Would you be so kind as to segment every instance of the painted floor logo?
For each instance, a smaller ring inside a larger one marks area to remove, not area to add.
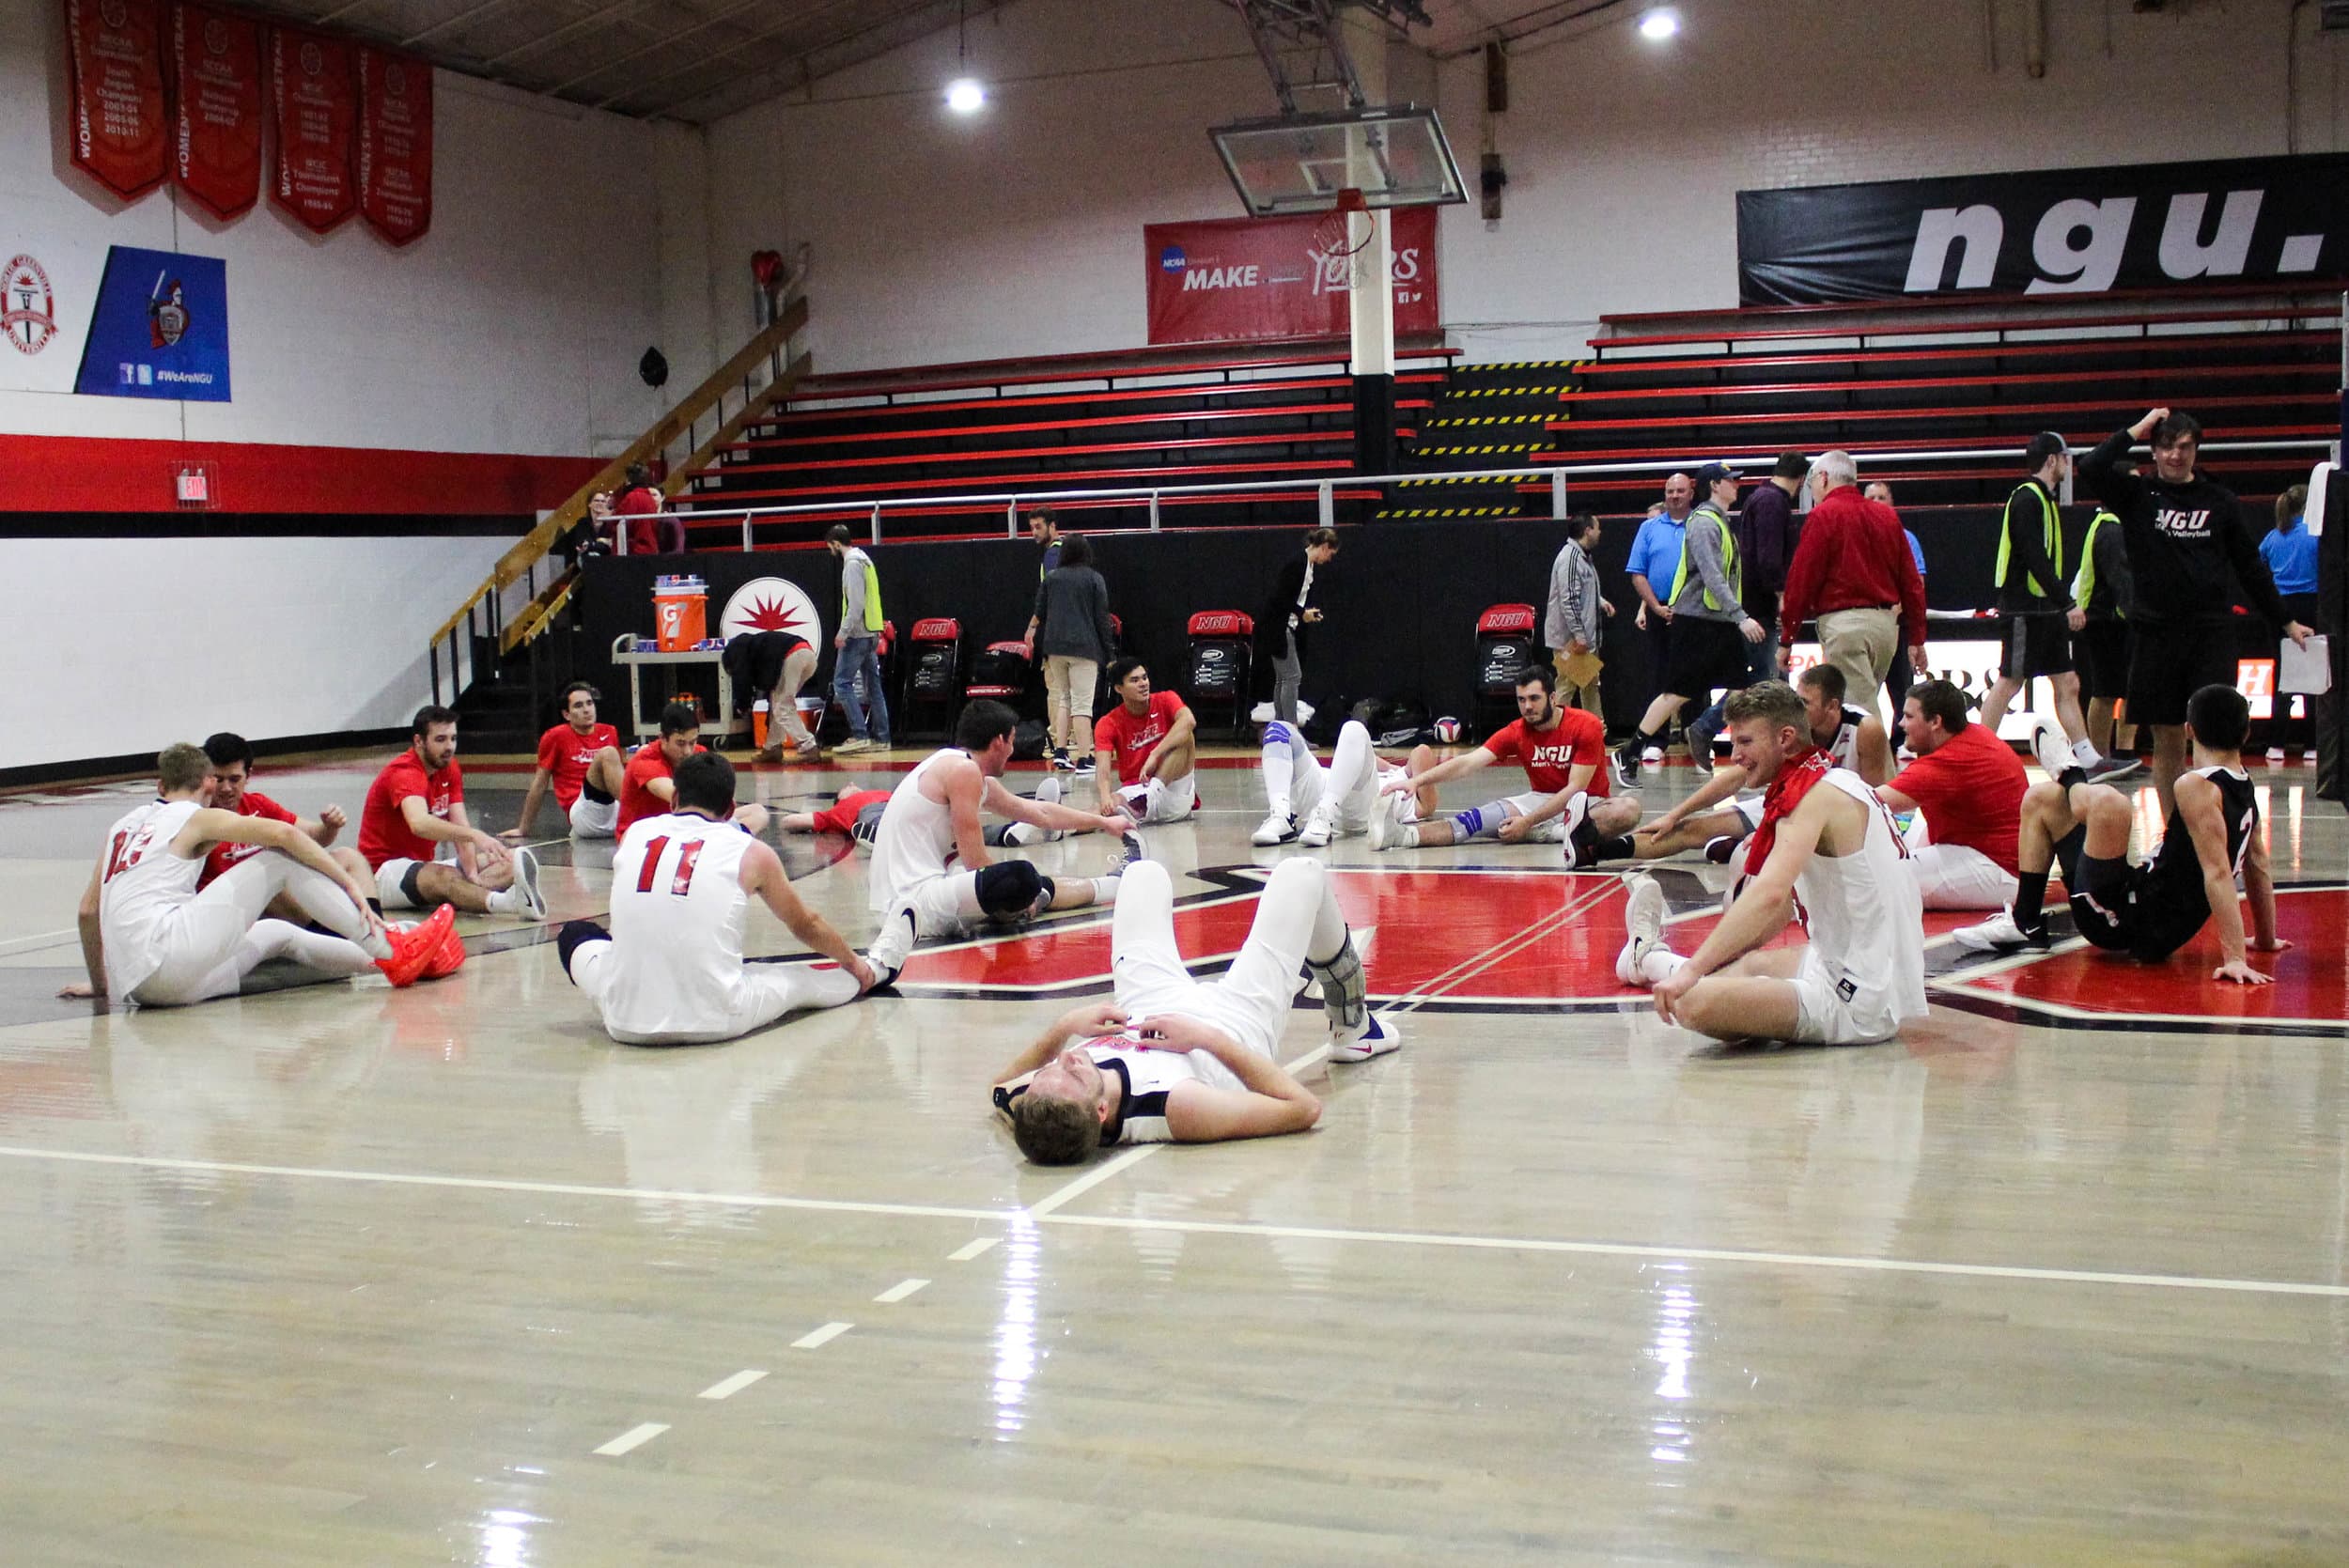
[[[30,356],[40,353],[56,333],[54,293],[47,273],[39,261],[27,254],[12,256],[0,279],[0,330],[18,351]]]

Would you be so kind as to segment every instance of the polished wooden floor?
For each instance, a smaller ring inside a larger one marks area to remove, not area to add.
[[[9,1565],[842,1563],[2332,1563],[2349,1561],[2349,1077],[2341,984],[2349,831],[2298,767],[2266,773],[2276,861],[2307,940],[2273,966],[2296,989],[2270,1017],[2202,1018],[2193,970],[2067,971],[2036,991],[1935,951],[1936,1015],[1899,1044],[1861,1050],[1717,1051],[1662,1025],[1607,978],[1621,924],[1612,879],[1558,875],[1553,850],[1327,851],[1409,1041],[1400,1055],[1319,1076],[1330,1109],[1315,1134],[1256,1144],[1129,1153],[1073,1173],[1022,1169],[986,1110],[992,1069],[1100,969],[1096,921],[928,959],[908,990],[724,1047],[661,1052],[608,1044],[559,971],[547,930],[478,921],[459,976],[397,994],[376,980],[97,1018],[50,998],[75,963],[70,912],[101,831],[138,786],[0,797],[0,1559]],[[1151,833],[1204,952],[1224,947],[1257,869],[1297,850],[1252,851],[1253,774],[1209,769],[1199,820]],[[790,846],[801,888],[862,939],[865,862]],[[548,847],[557,916],[600,910],[610,851]],[[353,765],[262,775],[290,805],[357,804],[369,769]],[[508,821],[521,779],[474,770],[475,815]],[[792,798],[838,779],[797,770],[746,776],[746,791]],[[1718,872],[1674,872],[1674,904],[1701,910]],[[1042,849],[1047,869],[1094,866],[1100,844]],[[1646,786],[1659,807],[1689,779],[1667,769]],[[1312,1048],[1315,1015],[1299,1011],[1289,1049]],[[791,947],[760,915],[761,952]]]

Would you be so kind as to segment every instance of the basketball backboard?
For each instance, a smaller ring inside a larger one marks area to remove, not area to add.
[[[1252,217],[1329,211],[1344,189],[1359,189],[1368,209],[1446,204],[1466,200],[1459,170],[1435,110],[1408,105],[1329,115],[1283,116],[1237,122],[1211,129],[1209,135]]]

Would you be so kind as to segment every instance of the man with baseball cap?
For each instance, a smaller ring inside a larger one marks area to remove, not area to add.
[[[1672,715],[1690,698],[1708,699],[1715,687],[1738,690],[1749,684],[1746,644],[1766,643],[1768,631],[1742,604],[1742,568],[1730,515],[1736,503],[1740,474],[1717,461],[1698,471],[1697,486],[1704,497],[1688,518],[1681,556],[1668,599],[1673,631],[1662,691],[1649,706],[1636,732],[1616,753],[1617,777],[1627,786],[1636,784],[1643,748],[1658,742]]]

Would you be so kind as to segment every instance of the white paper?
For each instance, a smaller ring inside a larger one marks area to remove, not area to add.
[[[2319,633],[2309,637],[2305,650],[2286,639],[2280,645],[2278,672],[2278,691],[2285,693],[2322,694],[2331,690],[2331,673],[2327,635]]]

